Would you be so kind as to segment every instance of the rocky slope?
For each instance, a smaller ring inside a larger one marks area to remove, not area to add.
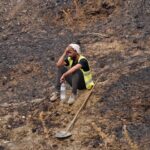
[[[45,0],[41,1],[35,0],[1,0],[0,3],[0,102],[0,149],[9,150],[15,150],[36,149],[43,150],[64,149],[68,150],[75,149],[89,150],[93,149],[128,150],[149,150],[150,146],[149,140],[150,138],[150,57],[149,43],[150,37],[150,29],[149,25],[150,21],[150,4],[148,0],[95,0],[91,1],[87,0],[57,0]],[[57,101],[52,104],[49,100],[50,95],[53,90],[54,80],[56,73],[55,63],[67,45],[72,42],[80,42],[84,55],[88,57],[93,72],[94,80],[99,79],[98,83],[84,110],[81,112],[72,130],[72,137],[64,140],[59,140],[54,137],[55,133],[60,130],[65,128],[70,122],[88,94],[88,91],[80,92],[78,100],[72,107]]]

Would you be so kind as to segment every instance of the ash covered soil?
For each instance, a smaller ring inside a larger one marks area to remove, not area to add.
[[[150,148],[150,49],[150,26],[150,4],[149,0],[128,0],[124,1],[114,0],[95,0],[91,1],[87,0],[62,1],[46,0],[41,1],[35,0],[1,0],[0,3],[0,96],[0,150],[51,150],[55,149],[76,150],[106,149],[113,150],[149,150]],[[81,47],[84,55],[88,58],[91,66],[94,80],[99,79],[94,91],[91,96],[88,102],[78,117],[71,131],[72,135],[69,139],[59,140],[54,137],[56,132],[65,129],[68,125],[81,105],[88,95],[89,91],[79,92],[79,96],[76,102],[71,106],[60,103],[60,100],[52,103],[49,99],[55,82],[56,70],[55,64],[61,54],[69,43],[77,41],[81,43]]]

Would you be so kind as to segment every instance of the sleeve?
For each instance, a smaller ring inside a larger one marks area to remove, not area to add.
[[[70,66],[69,65],[68,57],[65,57],[64,60],[66,63],[65,67],[66,66]]]
[[[82,69],[85,71],[89,71],[89,65],[87,60],[83,58],[83,59],[80,60],[79,63],[80,64],[82,65]]]

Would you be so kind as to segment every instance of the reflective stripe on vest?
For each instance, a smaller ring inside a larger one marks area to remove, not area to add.
[[[73,63],[73,61],[70,56],[69,58],[68,56],[69,66],[67,67],[71,68]]]
[[[92,79],[92,75],[89,68],[89,71],[84,71],[83,69],[79,69],[82,71],[84,78],[85,84],[87,89],[91,89],[94,85],[94,83]],[[68,56],[69,65],[70,69],[72,67],[73,61],[70,56],[69,58]],[[83,60],[83,58],[87,60],[84,56],[80,55],[79,60],[78,58],[78,63],[82,58]]]

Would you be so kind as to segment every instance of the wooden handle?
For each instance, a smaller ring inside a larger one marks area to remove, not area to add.
[[[66,132],[68,132],[74,123],[79,113],[85,105],[87,101],[91,95],[99,79],[100,78],[98,78],[95,83],[95,84],[92,88],[90,92],[85,100],[79,109],[76,113],[74,117],[66,129]]]

